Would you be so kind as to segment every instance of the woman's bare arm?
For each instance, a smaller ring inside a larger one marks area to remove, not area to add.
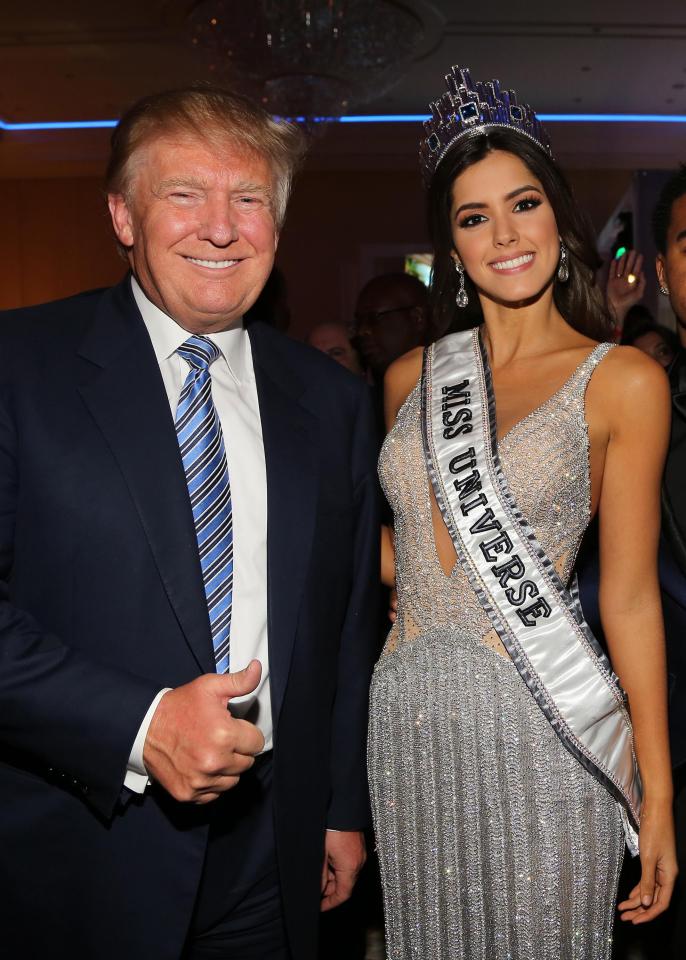
[[[669,437],[670,399],[667,379],[655,361],[628,347],[612,358],[603,381],[603,416],[607,424],[608,436],[599,505],[600,553],[599,610],[613,666],[628,697],[634,733],[635,748],[644,788],[644,800],[639,841],[642,870],[641,881],[620,906],[624,918],[641,924],[667,908],[677,874],[672,819],[672,788],[667,721],[666,665],[660,593],[657,572],[657,553],[660,524],[660,486]]]

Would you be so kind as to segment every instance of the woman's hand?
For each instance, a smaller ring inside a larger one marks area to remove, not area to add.
[[[643,269],[643,256],[634,250],[630,250],[619,258],[610,262],[606,288],[606,300],[616,326],[621,332],[626,314],[631,307],[640,302],[644,295],[646,286],[646,279]]]
[[[631,891],[627,899],[617,904],[622,920],[638,924],[648,922],[666,910],[669,905],[678,872],[676,857],[673,820],[671,802],[665,801],[659,804],[645,803],[642,813],[639,839],[641,870],[641,879]]]

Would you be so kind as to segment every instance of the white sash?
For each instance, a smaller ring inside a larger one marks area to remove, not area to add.
[[[478,329],[448,335],[426,350],[422,382],[422,425],[426,460],[436,499],[460,560],[479,599],[519,673],[565,747],[597,778],[620,804],[629,851],[637,854],[641,801],[641,783],[633,748],[632,730],[625,697],[607,659],[585,621],[576,593],[565,588],[516,503],[499,464],[491,372]]]

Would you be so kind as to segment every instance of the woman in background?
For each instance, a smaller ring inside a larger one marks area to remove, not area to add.
[[[628,345],[632,345],[657,361],[668,372],[680,351],[679,339],[676,333],[663,325],[652,322],[636,326],[629,335],[623,335],[621,342]]]

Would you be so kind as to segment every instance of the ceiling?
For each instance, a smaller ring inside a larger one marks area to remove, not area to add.
[[[686,115],[686,4],[681,0],[582,0],[553,7],[549,0],[530,0],[525,4],[491,0],[480,20],[478,5],[457,0],[404,0],[426,24],[423,44],[407,75],[383,99],[363,105],[359,112],[422,113],[443,90],[443,75],[452,63],[467,64],[478,78],[497,77],[543,113],[661,113]],[[190,43],[185,21],[193,0],[117,0],[117,4],[93,0],[34,0],[25,6],[4,2],[0,22],[0,118],[8,122],[115,118],[129,102],[148,92],[212,76],[202,55]],[[671,167],[686,156],[686,124],[549,124],[556,153],[568,167]],[[108,131],[70,131],[27,133],[4,131],[0,137],[0,178],[99,175],[107,153]],[[399,168],[415,166],[417,125],[337,125],[315,144],[310,163],[319,168]]]

